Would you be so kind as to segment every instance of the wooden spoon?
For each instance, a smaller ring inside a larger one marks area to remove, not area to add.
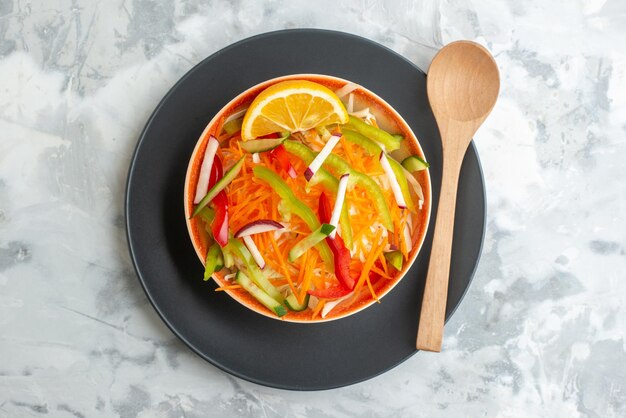
[[[443,168],[442,183],[433,241],[420,316],[416,347],[420,350],[440,352],[441,348],[446,307],[457,188],[460,169],[464,155],[472,137],[491,111],[496,101],[500,86],[498,69],[495,61],[487,49],[476,43],[468,41],[457,41],[449,44],[439,51],[431,63],[427,77],[427,91],[429,100],[440,131],[443,149]]]

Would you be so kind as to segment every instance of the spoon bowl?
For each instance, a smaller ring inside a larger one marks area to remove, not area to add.
[[[458,41],[448,45],[439,52],[431,64],[428,74],[428,95],[431,106],[438,121],[440,117],[448,118],[459,121],[484,120],[495,104],[499,89],[499,75],[497,65],[488,50],[476,43],[467,41]]]

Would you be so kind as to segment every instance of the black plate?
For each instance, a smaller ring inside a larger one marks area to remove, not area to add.
[[[127,234],[132,258],[141,283],[150,301],[167,326],[186,344],[199,355],[221,369],[249,381],[278,388],[305,390],[329,389],[359,382],[377,375],[397,365],[415,353],[415,339],[434,223],[432,218],[425,243],[417,260],[405,278],[382,301],[348,318],[321,324],[284,323],[255,314],[223,293],[213,291],[215,284],[202,282],[202,269],[188,237],[183,210],[183,186],[188,161],[198,137],[214,114],[237,94],[262,81],[286,74],[317,73],[337,76],[361,84],[381,96],[403,116],[416,134],[430,163],[435,214],[441,178],[441,145],[438,130],[427,101],[425,75],[409,61],[390,50],[369,40],[345,33],[309,29],[273,32],[246,39],[222,50],[198,64],[175,85],[156,108],[142,133],[131,164],[127,186],[126,207]],[[459,188],[447,311],[447,318],[455,310],[469,285],[481,250],[485,223],[485,204],[483,179],[476,150],[472,144],[463,163]]]

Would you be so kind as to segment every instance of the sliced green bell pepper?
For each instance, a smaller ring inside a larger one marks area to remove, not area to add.
[[[348,127],[353,129],[370,139],[383,145],[389,153],[390,152],[399,149],[402,141],[398,138],[383,130],[374,126],[367,124],[359,118],[352,116],[349,117]]]
[[[205,263],[205,267],[204,280],[207,281],[211,278],[212,274],[220,270],[224,265],[224,260],[222,255],[222,251],[220,245],[215,241],[208,249]]]
[[[408,209],[413,212],[417,212],[415,205],[411,196],[409,187],[405,172],[401,164],[390,156],[387,159],[397,180],[404,198],[406,204]]]
[[[348,141],[357,145],[361,146],[370,155],[377,155],[382,151],[381,147],[377,143],[366,137],[358,132],[346,129],[345,128],[342,132],[344,138]]]

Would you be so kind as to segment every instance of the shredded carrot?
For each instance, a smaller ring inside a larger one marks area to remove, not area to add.
[[[234,284],[236,285],[230,285],[216,288],[215,291],[236,290],[242,288],[242,286],[238,284]]]
[[[298,281],[297,279],[298,284],[301,284],[304,277],[304,275],[307,269],[306,270],[308,255],[308,251],[307,251],[302,255],[301,260],[301,262],[299,268],[300,272],[298,276]]]
[[[382,270],[378,268],[374,265],[373,267],[372,265],[371,271],[372,271],[378,274],[387,279],[392,279],[392,277]]]
[[[365,281],[369,274],[370,270],[374,263],[378,254],[384,247],[384,240],[381,244],[379,241],[382,236],[383,229],[379,229],[375,239],[372,244],[373,244],[372,248],[366,259],[358,281],[354,289],[354,293],[353,302],[356,297],[361,287]]]
[[[300,267],[305,270],[305,272],[302,284],[300,291],[300,293],[298,296],[298,301],[301,305],[302,304],[306,295],[307,291],[309,290],[312,278],[313,273],[312,268],[311,268],[306,265],[302,266],[304,267]]]
[[[324,306],[326,302],[326,300],[319,300],[319,301],[313,312],[312,317],[312,319],[315,319]]]
[[[383,253],[380,253],[378,257],[378,258],[381,263],[383,269],[386,276],[388,276],[387,260],[386,259]]]
[[[314,275],[313,279],[313,283],[314,283],[316,289],[321,289],[325,288],[326,274],[325,269],[325,265],[323,262],[321,265],[321,270],[319,275]]]
[[[361,229],[355,234],[353,236],[353,242],[360,242],[361,237],[368,232],[371,232],[370,227],[375,223],[373,222],[369,222]]]
[[[269,240],[272,247],[279,261],[281,269],[284,275],[290,286],[292,293],[296,295],[296,289],[292,281],[291,276],[282,256],[280,250],[279,250],[275,239],[273,234],[269,234]]]
[[[289,221],[282,218],[279,208],[281,200],[279,195],[268,185],[254,176],[252,168],[261,165],[273,170],[285,181],[298,199],[308,206],[318,215],[319,196],[323,191],[328,193],[323,182],[310,187],[302,175],[294,179],[288,176],[278,160],[272,159],[268,153],[259,153],[260,163],[252,163],[250,154],[242,150],[240,132],[230,136],[219,136],[222,141],[217,154],[221,156],[225,170],[238,159],[245,156],[242,170],[227,188],[229,207],[229,221],[231,230],[235,231],[252,221],[265,218],[285,223],[288,229],[276,236],[272,233],[264,233],[254,237],[254,241],[271,269],[281,276],[269,280],[275,286],[288,286],[301,303],[310,288],[321,289],[337,285],[338,281],[335,275],[327,272],[326,267],[316,250],[307,251],[300,259],[293,262],[288,261],[288,254],[294,243],[311,232],[309,227],[300,217],[292,215]],[[371,227],[382,221],[379,213],[372,210],[371,197],[365,189],[358,185],[347,191],[346,201],[350,210],[350,221],[353,232],[353,245],[350,249],[355,254],[350,263],[350,271],[358,277],[354,298],[372,298],[378,301],[379,283],[372,283],[368,275],[372,271],[384,278],[392,279],[396,272],[389,267],[383,253],[385,246],[389,244],[397,246],[406,258],[408,252],[401,233],[409,223],[408,212],[398,209],[392,190],[383,189],[385,200],[389,206],[395,233],[389,232],[383,240],[384,229]],[[341,137],[340,144],[333,151],[356,170],[366,173],[378,181],[376,176],[384,174],[377,155],[369,155],[365,149]],[[304,142],[317,152],[326,144],[314,130],[294,135],[296,139]],[[292,158],[291,163],[300,175],[306,168],[306,164],[298,158]],[[327,300],[321,299],[313,311],[312,318],[318,317]],[[216,290],[239,289],[239,285],[234,284]],[[371,126],[377,126],[376,120],[369,120]],[[338,175],[330,167],[324,166],[332,173]],[[372,245],[368,252],[365,248]]]
[[[371,294],[373,299],[375,299],[379,304],[380,302],[380,300],[379,300],[377,295],[373,288],[368,274],[366,277],[366,282]]]
[[[353,154],[350,146],[349,145],[347,140],[342,136],[341,135],[340,142],[340,143],[346,155],[346,159],[347,159],[351,166],[357,169],[360,169],[360,167],[357,168],[354,158],[355,158],[354,154]]]

